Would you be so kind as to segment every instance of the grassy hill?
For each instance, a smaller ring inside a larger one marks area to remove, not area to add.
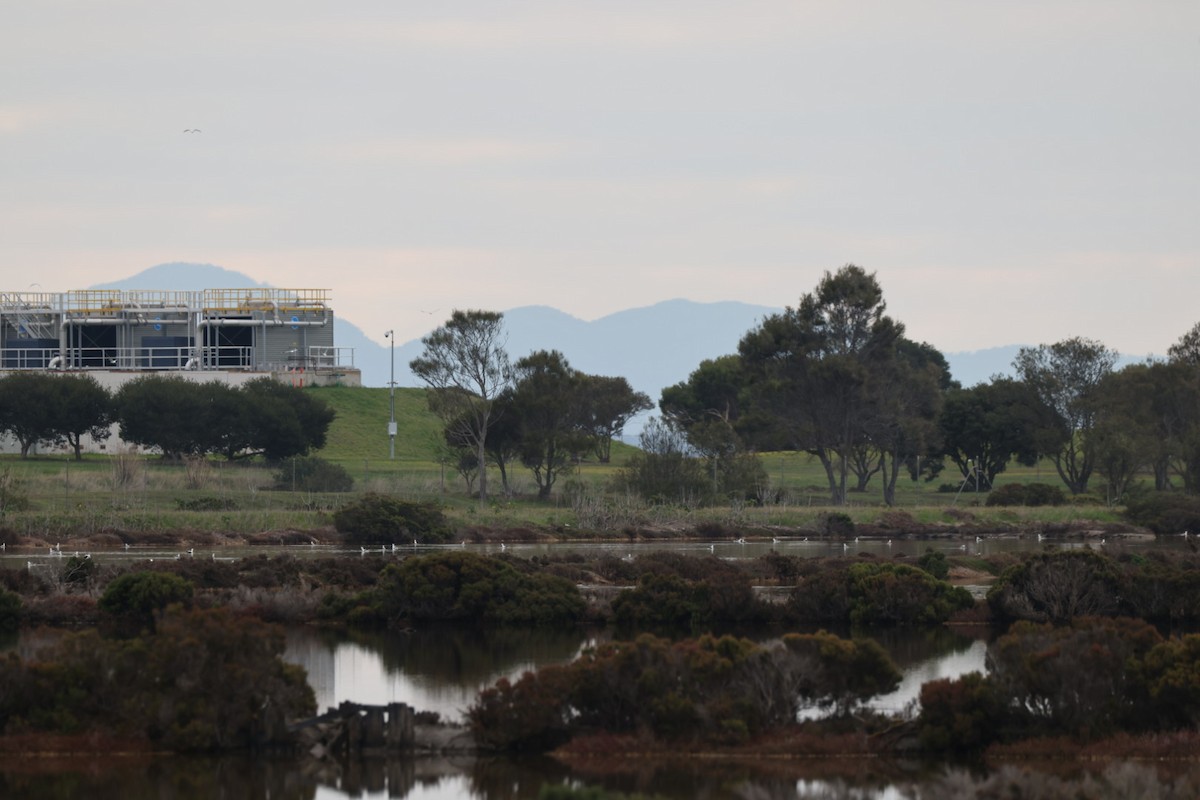
[[[389,417],[389,390],[385,388],[347,387],[322,387],[309,390],[316,396],[328,403],[337,413],[330,428],[326,446],[315,454],[332,461],[353,462],[387,460],[389,456],[389,439],[387,432]],[[395,413],[397,424],[395,448],[396,460],[436,462],[438,450],[443,442],[441,421],[428,410],[424,388],[397,388],[395,392]]]

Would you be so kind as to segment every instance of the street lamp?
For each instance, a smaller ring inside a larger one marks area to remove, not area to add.
[[[394,460],[395,456],[395,441],[397,429],[395,418],[395,373],[394,350],[394,330],[390,330],[385,333],[385,338],[388,338],[390,342],[391,370],[389,384],[390,389],[389,396],[390,414],[388,426],[388,433],[390,442],[389,455],[389,460]]]

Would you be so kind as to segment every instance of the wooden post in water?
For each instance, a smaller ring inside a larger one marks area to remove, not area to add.
[[[366,707],[366,714],[363,726],[362,748],[382,748],[385,742],[384,708],[376,706]]]

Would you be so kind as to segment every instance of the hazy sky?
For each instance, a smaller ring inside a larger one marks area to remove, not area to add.
[[[1195,0],[948,2],[574,0],[570,2],[223,0],[3,1],[0,16],[0,290],[81,288],[173,260],[213,263],[281,287],[330,288],[336,311],[377,337],[394,327],[401,342],[426,332],[456,307],[497,309],[546,303],[585,319],[670,298],[793,305],[827,271],[852,261],[878,274],[893,314],[911,335],[949,352],[1089,335],[1131,356],[1163,351],[1200,318],[1200,3]]]

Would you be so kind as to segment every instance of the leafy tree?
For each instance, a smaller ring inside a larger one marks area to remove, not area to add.
[[[266,377],[253,380],[243,385],[240,392],[247,405],[251,427],[246,448],[249,454],[260,454],[270,461],[305,455],[324,446],[329,428],[335,417],[335,412],[326,402],[307,390]]]
[[[583,428],[590,436],[600,463],[609,463],[611,456],[611,446],[613,439],[620,436],[629,420],[637,414],[653,408],[653,404],[646,394],[633,389],[626,378],[579,374],[581,392],[584,399],[583,412]]]
[[[37,372],[12,372],[0,380],[0,430],[9,432],[19,442],[21,458],[28,458],[29,452],[37,443],[53,443],[60,436],[58,395],[55,376]]]
[[[660,406],[663,416],[670,426],[683,432],[690,447],[708,461],[705,471],[711,478],[713,496],[734,498],[755,495],[768,485],[768,479],[759,459],[750,452],[738,429],[742,422],[742,404],[739,400],[745,378],[739,356],[733,355],[703,362],[685,381],[663,390]]]
[[[688,380],[663,389],[659,405],[663,417],[680,430],[689,431],[695,426],[716,420],[727,426],[735,425],[742,417],[742,404],[739,399],[744,390],[746,382],[740,356],[728,355],[718,358],[701,362],[700,366],[690,374]]]
[[[1049,452],[1060,476],[1074,495],[1086,492],[1091,475],[1095,467],[1096,442],[1090,437],[1095,419],[1094,397],[1103,378],[1111,372],[1119,354],[1097,341],[1077,337],[1053,344],[1021,348],[1014,362],[1014,368],[1020,378],[1057,416],[1061,434],[1059,448]]]
[[[538,351],[516,362],[514,370],[515,383],[511,390],[510,412],[517,418],[522,462],[533,474],[538,488],[538,499],[548,498],[556,480],[563,470],[571,468],[571,455],[588,448],[588,436],[585,429],[583,384],[578,374],[558,351]]]
[[[188,455],[218,453],[231,460],[262,456],[272,461],[303,455],[323,445],[335,413],[324,401],[303,389],[292,387],[270,378],[258,378],[238,387],[219,381],[196,383],[181,378],[151,375],[138,378],[123,385],[114,400],[122,438],[127,442],[161,449],[165,457],[175,459]]]
[[[507,390],[497,397],[485,447],[487,455],[500,473],[503,493],[507,496],[511,494],[508,471],[509,465],[518,461],[522,453],[521,421],[513,404],[512,390]],[[470,485],[478,471],[477,455],[469,442],[462,440],[462,425],[451,425],[445,429],[444,434],[447,447],[457,454],[455,458],[464,477],[469,473],[467,494],[471,493]]]
[[[760,411],[773,421],[768,427],[770,438],[815,455],[825,469],[833,505],[842,505],[846,502],[847,479],[854,450],[866,440],[868,417],[877,409],[871,390],[880,391],[880,375],[895,361],[903,326],[884,314],[886,307],[876,276],[850,264],[833,274],[827,272],[814,293],[804,295],[798,307],[767,318],[759,328],[745,335],[738,348],[748,375],[748,396],[752,396]]]
[[[632,491],[650,502],[691,504],[699,502],[706,494],[709,485],[700,462],[688,454],[687,442],[682,434],[657,418],[651,418],[639,436],[640,451],[632,455],[615,478],[617,487]]]
[[[177,377],[146,375],[123,384],[116,394],[115,402],[121,438],[128,443],[161,449],[164,457],[177,460],[185,455],[197,455],[212,451],[214,446],[214,432],[220,428],[210,412],[211,402],[217,390],[201,389],[203,385]]]
[[[866,416],[865,431],[873,449],[878,452],[878,469],[882,474],[882,488],[884,503],[895,506],[895,487],[899,475],[905,465],[937,451],[938,439],[937,419],[942,405],[942,386],[950,382],[949,373],[941,354],[929,345],[913,343],[901,336],[898,345],[897,358],[884,364],[872,377],[868,389],[874,400],[873,412]]]
[[[477,463],[486,464],[486,442],[493,420],[493,407],[497,398],[511,382],[511,369],[503,340],[502,314],[496,312],[455,310],[444,325],[422,339],[423,356],[410,362],[410,369],[429,387],[428,400],[430,408],[448,426],[454,425],[457,439],[470,443],[475,450]],[[487,499],[487,470],[481,468],[479,474],[479,495],[481,502]]]
[[[938,421],[944,454],[957,466],[964,480],[979,481],[983,486],[992,487],[997,475],[1004,471],[1011,459],[1028,466],[1036,464],[1043,444],[1048,441],[1044,432],[1054,427],[1053,411],[1041,401],[1027,385],[1007,378],[997,378],[990,383],[977,385],[967,389],[953,389],[947,393]]]
[[[110,393],[90,376],[69,374],[56,377],[55,387],[58,391],[55,404],[58,434],[73,448],[76,461],[82,460],[81,440],[84,435],[88,435],[95,441],[102,441],[110,437],[114,414],[113,401]]]
[[[1194,367],[1200,366],[1200,322],[1197,322],[1193,327],[1183,334],[1177,342],[1168,348],[1168,357],[1171,362],[1184,364]]]

